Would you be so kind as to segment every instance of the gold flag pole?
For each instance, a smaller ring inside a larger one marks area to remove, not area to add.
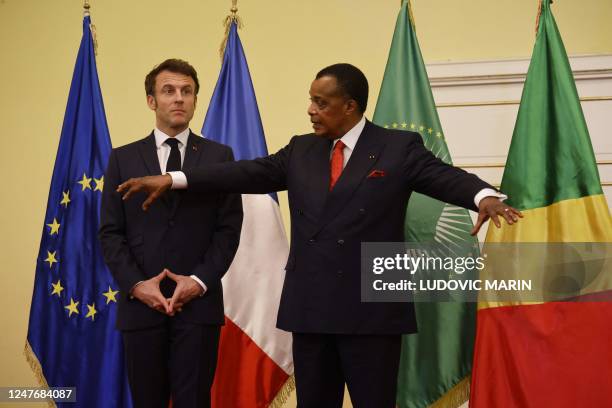
[[[240,30],[243,26],[241,18],[237,14],[238,9],[237,6],[237,0],[232,0],[232,6],[230,10],[231,14],[225,17],[223,21],[223,26],[224,24],[225,30],[224,37],[220,46],[219,51],[221,60],[223,60],[224,53],[228,38],[231,25],[234,21]]]

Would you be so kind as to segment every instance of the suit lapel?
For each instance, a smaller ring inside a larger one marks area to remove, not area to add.
[[[310,204],[317,217],[320,218],[328,194],[330,178],[330,154],[332,143],[329,139],[320,138],[320,140],[311,147],[312,151],[307,153],[309,165],[308,170],[308,177],[312,180],[310,196],[311,200]]]
[[[157,153],[157,148],[153,131],[149,136],[142,140],[140,144],[138,149],[147,169],[149,175],[161,175],[161,170]]]
[[[147,175],[161,175],[161,169],[157,152],[157,148],[154,133],[152,132],[149,136],[142,140],[139,146],[139,152],[144,162],[145,166],[147,170]],[[170,208],[171,204],[169,199],[168,201],[168,194],[164,194],[161,198],[161,202],[167,207]]]
[[[351,198],[355,191],[367,176],[370,170],[378,160],[380,152],[385,145],[378,141],[375,136],[375,131],[370,122],[367,122],[351,155],[350,159],[333,189],[327,196],[319,221],[316,233],[335,218],[340,211],[344,208],[347,201]],[[329,181],[329,174],[327,178]]]
[[[203,138],[196,135],[190,132],[187,141],[187,145],[186,147],[184,161],[182,166],[182,170],[188,170],[194,168],[197,164],[199,160],[202,150],[202,144]]]

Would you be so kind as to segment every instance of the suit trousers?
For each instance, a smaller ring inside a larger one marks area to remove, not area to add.
[[[396,401],[397,378],[401,348],[401,335],[360,335],[338,334],[293,333],[293,352],[298,408],[342,408],[345,382],[354,408],[394,408]]]
[[[128,377],[134,408],[168,408],[170,397],[174,408],[195,408],[210,407],[211,401],[210,389],[213,383],[216,366],[220,331],[220,325],[200,325],[182,321],[179,315],[167,318],[164,324],[146,329],[122,331]]]

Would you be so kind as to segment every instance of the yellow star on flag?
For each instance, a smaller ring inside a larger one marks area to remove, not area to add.
[[[440,138],[442,136],[441,132],[437,132],[436,135],[436,136]]]
[[[103,191],[104,183],[104,177],[103,175],[100,179],[96,179],[94,176],[94,181],[96,184],[94,191]]]
[[[429,128],[428,131],[429,134],[432,134],[433,130],[432,128]]]
[[[407,123],[403,122],[401,125],[402,128],[407,128],[408,124],[407,126]]]
[[[54,252],[47,251],[48,255],[46,259],[44,261],[49,263],[49,265],[50,269],[53,265],[53,263],[57,263],[56,254],[57,251],[52,251]]]
[[[61,291],[65,290],[64,289],[61,285],[61,283],[59,279],[58,280],[56,283],[52,283],[53,290],[51,294],[51,295],[55,295],[56,294],[59,298],[61,295]]]
[[[91,318],[92,321],[94,321],[94,317],[97,312],[97,311],[95,308],[95,303],[94,303],[91,305],[87,304],[88,312],[86,316],[86,318]]]
[[[58,234],[60,226],[60,225],[54,217],[52,224],[46,224],[49,228],[50,226],[50,235]]]
[[[392,126],[393,128],[397,128],[398,124],[397,123],[393,123]]]
[[[70,191],[68,189],[66,192],[62,192],[63,197],[60,203],[60,204],[65,206],[66,209],[68,205],[71,202],[69,194],[70,194]]]
[[[109,285],[108,291],[103,293],[103,295],[107,298],[106,300],[106,304],[107,304],[112,301],[115,302],[117,302],[115,295],[120,291],[113,291],[111,287]]]
[[[84,173],[82,178],[79,182],[78,180],[78,184],[81,184],[82,188],[82,192],[83,191],[88,188],[89,189],[91,189],[91,183],[92,179],[91,178],[87,178],[86,174]]]
[[[425,128],[422,124],[419,128],[420,131],[423,131]]]
[[[415,129],[415,127],[416,127],[414,123],[411,123],[410,126],[411,129]]]
[[[79,314],[78,306],[80,302],[75,302],[73,298],[71,298],[70,303],[69,305],[65,306],[65,310],[66,308],[69,312],[69,316],[70,318],[73,313]]]

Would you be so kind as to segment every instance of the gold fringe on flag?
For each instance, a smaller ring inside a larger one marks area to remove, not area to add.
[[[287,380],[272,402],[270,404],[267,408],[281,408],[285,405],[289,398],[291,394],[295,389],[295,378],[292,374]]]
[[[471,376],[467,376],[453,387],[449,391],[436,401],[427,408],[457,408],[466,402],[469,398],[470,390],[470,386]]]
[[[94,55],[97,56],[98,54],[97,49],[98,51],[98,45],[97,38],[96,29],[95,25],[91,24],[90,25],[90,31],[91,31],[94,48]],[[84,0],[84,4],[83,7],[84,11],[84,15],[85,17],[90,16],[90,11],[89,11],[91,7],[88,0]]]
[[[232,7],[230,10],[231,14],[226,17],[223,22],[225,29],[224,37],[221,43],[219,50],[221,60],[223,60],[225,50],[230,29],[232,22],[235,22],[240,30],[243,26],[241,18],[237,14],[238,9],[237,8],[237,0],[232,0]]]
[[[49,388],[49,386],[45,378],[39,361],[35,354],[31,348],[27,340],[24,349],[24,355],[29,365],[33,372],[40,387]],[[56,405],[54,401],[51,400],[46,402],[50,408],[56,408]]]
[[[539,22],[542,11],[542,1],[549,1],[549,4],[551,4],[554,2],[551,0],[539,0],[538,12],[537,14],[535,31],[536,37],[539,29]]]
[[[542,0],[540,0],[538,4],[538,10],[536,20],[535,33],[537,37],[537,35],[539,27],[539,22],[542,10]]]
[[[97,56],[98,54],[98,45],[96,28],[94,24],[90,24],[90,29],[92,36],[93,43],[94,49],[94,55]]]

